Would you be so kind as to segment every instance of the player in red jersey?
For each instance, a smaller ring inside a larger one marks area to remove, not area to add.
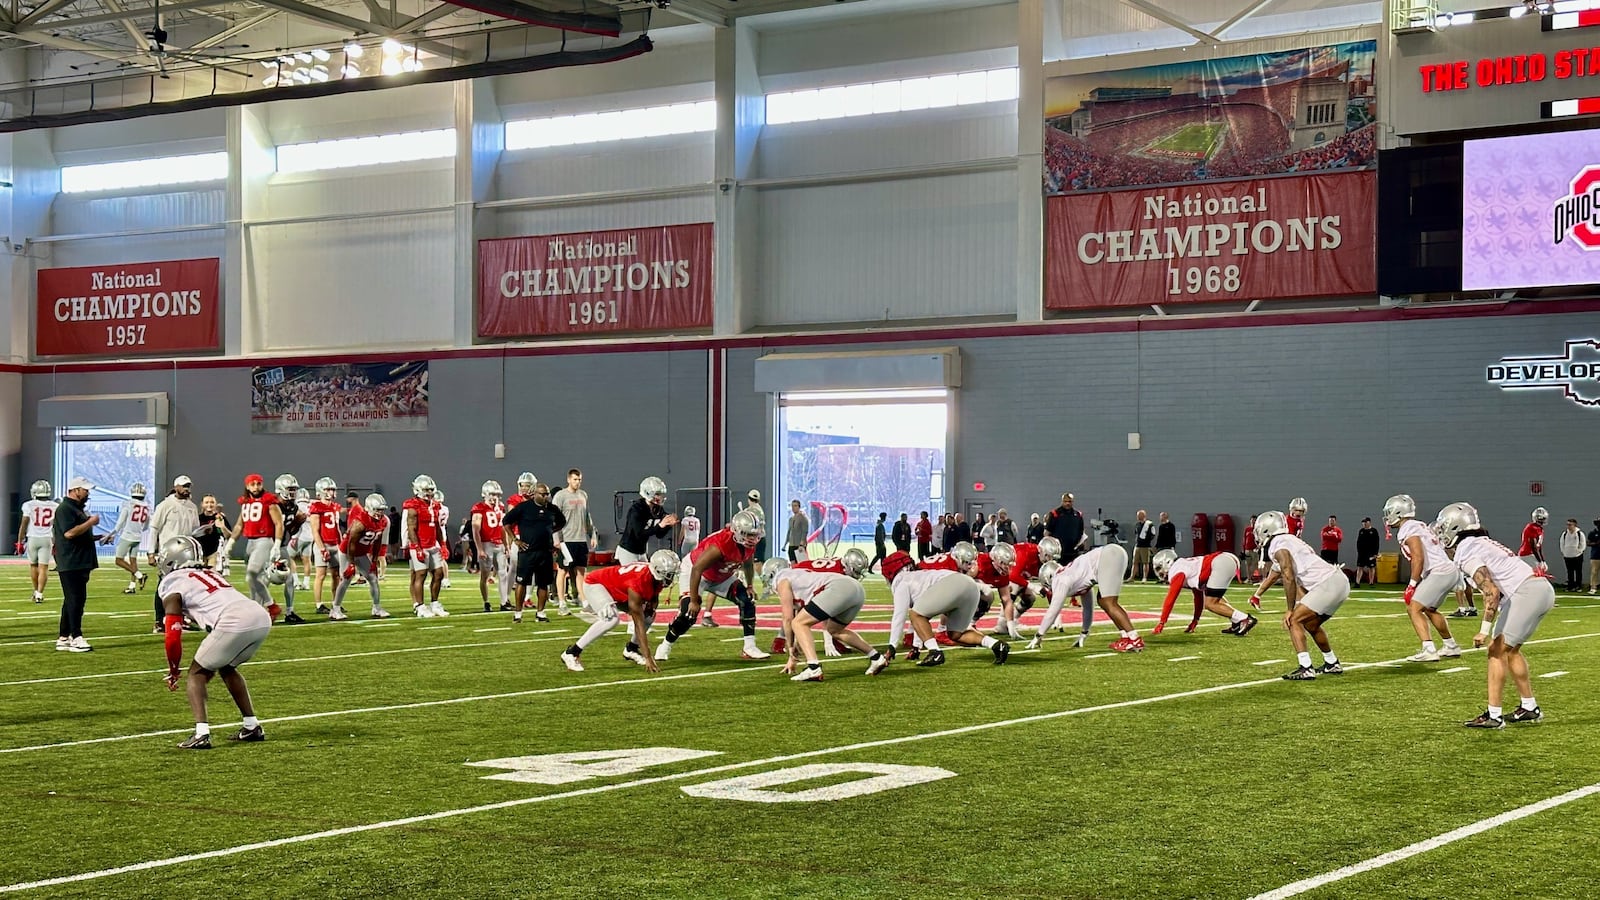
[[[413,481],[413,497],[406,500],[402,508],[404,537],[411,570],[410,591],[414,614],[419,617],[449,616],[439,599],[446,567],[440,536],[439,504],[436,498],[436,484],[428,475],[419,475]],[[428,599],[431,603],[424,601],[424,581],[428,583]]]
[[[1224,598],[1226,591],[1239,573],[1240,561],[1230,552],[1215,552],[1202,557],[1179,558],[1174,550],[1167,549],[1156,553],[1151,563],[1157,578],[1167,582],[1169,587],[1159,622],[1151,633],[1161,634],[1178,597],[1185,587],[1193,593],[1194,616],[1185,631],[1194,632],[1204,609],[1229,619],[1232,624],[1222,632],[1243,637],[1258,623],[1257,617],[1234,609]]]
[[[597,618],[585,633],[560,655],[562,662],[570,671],[584,671],[580,658],[584,649],[614,628],[620,622],[620,614],[627,614],[632,628],[632,639],[626,644],[623,654],[625,659],[646,667],[647,671],[658,672],[660,667],[651,654],[647,633],[661,591],[679,572],[681,561],[673,551],[663,549],[654,552],[647,563],[633,563],[590,570],[583,575],[579,599]]]
[[[502,500],[502,490],[498,481],[490,480],[481,485],[482,500],[473,506],[470,512],[471,536],[477,553],[480,593],[485,613],[492,610],[488,595],[488,580],[494,575],[500,599],[500,611],[511,611],[511,575],[506,567],[507,559],[502,523],[506,508]]]
[[[357,575],[364,577],[372,600],[371,617],[375,619],[387,619],[391,615],[382,607],[378,574],[378,561],[384,557],[389,524],[387,515],[388,503],[384,495],[373,493],[367,496],[363,504],[351,508],[346,532],[339,546],[343,574],[335,587],[333,609],[329,619],[340,620],[348,617],[343,610],[343,601],[346,593]]]
[[[725,528],[705,538],[681,563],[678,579],[681,593],[680,612],[670,625],[664,639],[655,648],[655,659],[663,661],[669,658],[673,644],[688,632],[700,615],[704,593],[726,597],[737,606],[743,637],[742,658],[759,660],[771,657],[755,645],[756,606],[748,587],[738,578],[741,571],[754,556],[757,547],[765,535],[764,521],[753,510],[745,509],[735,514]]]
[[[1302,497],[1296,497],[1289,501],[1286,519],[1290,534],[1297,537],[1301,536],[1304,530],[1304,525],[1308,507],[1307,501]]]
[[[1535,575],[1547,578],[1548,570],[1543,551],[1544,527],[1549,517],[1547,509],[1541,506],[1534,509],[1531,514],[1530,521],[1523,529],[1521,545],[1517,553],[1518,557],[1531,557]]]
[[[337,590],[342,567],[339,563],[337,549],[342,537],[339,524],[340,505],[337,499],[337,483],[333,478],[324,476],[315,483],[316,498],[309,504],[308,511],[313,537],[313,560],[315,568],[315,579],[313,585],[314,601],[319,612],[324,610],[323,597],[324,583],[330,574],[333,580],[333,589]]]
[[[994,598],[999,595],[1002,599],[1008,595],[1010,580],[1009,575],[997,569],[989,552],[981,552],[976,554],[972,565],[966,570],[968,575],[979,584],[983,592],[974,621],[982,618],[992,607]],[[1003,631],[1013,639],[1021,639],[1018,623],[1003,613],[997,625],[997,630]]]
[[[1002,613],[999,628],[1013,635],[1022,614],[1032,608],[1039,598],[1031,584],[1038,575],[1043,562],[1059,561],[1061,550],[1060,540],[1046,535],[1038,543],[998,544],[989,551],[992,566],[1008,578],[1008,585],[1001,589]],[[1078,605],[1075,597],[1072,605]]]
[[[284,533],[284,523],[277,496],[266,491],[263,477],[256,472],[245,477],[245,493],[238,498],[240,513],[230,534],[228,545],[242,535],[247,541],[247,557],[246,580],[249,596],[276,618],[280,607],[272,600],[268,570],[282,559],[282,540]]]

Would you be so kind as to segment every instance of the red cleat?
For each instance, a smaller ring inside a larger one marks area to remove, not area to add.
[[[1163,622],[1154,627],[1152,631],[1152,635],[1159,635],[1164,631],[1165,623]],[[1189,630],[1193,630],[1192,624]]]
[[[943,646],[954,646],[956,643],[948,632],[940,631],[935,636],[937,643]]]
[[[1136,637],[1134,638],[1120,638],[1109,645],[1109,649],[1115,652],[1121,653],[1138,652],[1146,648],[1141,638]]]
[[[913,635],[908,633],[904,637],[902,644],[902,648],[909,650],[917,649]]]

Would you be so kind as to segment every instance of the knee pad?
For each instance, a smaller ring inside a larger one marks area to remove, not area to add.
[[[984,595],[980,599],[979,603],[974,615],[975,620],[981,618],[991,609],[992,603],[988,595]]]
[[[1018,614],[1025,613],[1033,607],[1035,599],[1031,592],[1025,592],[1015,600],[1015,607]]]
[[[669,633],[676,639],[689,631],[694,623],[694,618],[685,611],[677,616],[668,627]]]

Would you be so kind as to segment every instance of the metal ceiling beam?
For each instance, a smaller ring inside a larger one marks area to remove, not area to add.
[[[57,29],[77,27],[124,19],[130,17],[149,16],[153,22],[155,11],[155,7],[145,7],[140,9],[96,14],[78,17],[57,19],[39,23],[32,27]],[[176,2],[163,3],[160,8],[161,13],[173,12],[228,5],[222,0],[176,0]]]
[[[130,66],[153,72],[158,68],[153,62],[135,56],[130,58],[128,49],[67,38],[41,31],[12,32],[11,36],[37,44],[58,49],[77,51],[93,57],[127,63]]]
[[[1218,38],[1222,38],[1232,29],[1246,19],[1258,14],[1274,4],[1278,0],[1254,0],[1216,28],[1212,33]]]
[[[728,23],[728,18],[709,4],[698,0],[673,0],[670,6],[663,9],[663,13],[676,15],[702,24],[706,24],[715,27],[726,27]]]
[[[29,26],[37,23],[45,16],[61,8],[71,5],[79,0],[47,0],[17,22],[18,26]]]
[[[1181,30],[1189,34],[1204,43],[1215,45],[1221,43],[1217,37],[1209,33],[1202,31],[1170,12],[1146,0],[1120,0],[1123,4],[1135,9],[1156,20]]]
[[[293,16],[337,28],[354,31],[358,34],[388,34],[390,30],[380,23],[359,19],[329,10],[325,10],[299,0],[255,0],[258,4],[276,9]]]
[[[396,30],[400,32],[411,32],[422,28],[439,19],[460,11],[462,9],[447,3],[440,3],[433,8],[415,17],[396,26]]]
[[[268,21],[280,14],[277,10],[268,10],[249,18],[241,20],[224,30],[191,45],[190,49],[204,49],[213,47]]]

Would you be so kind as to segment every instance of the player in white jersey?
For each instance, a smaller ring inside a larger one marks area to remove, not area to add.
[[[1491,539],[1481,525],[1476,509],[1465,503],[1452,503],[1440,511],[1432,527],[1447,550],[1453,550],[1456,565],[1484,596],[1483,621],[1473,645],[1488,644],[1487,687],[1487,707],[1484,713],[1464,723],[1468,728],[1502,728],[1508,719],[1511,723],[1537,723],[1544,718],[1532,691],[1530,668],[1520,649],[1555,604],[1554,585],[1505,546]],[[1505,717],[1501,704],[1504,682],[1508,670],[1520,693],[1520,705]]]
[[[1029,649],[1040,649],[1044,635],[1053,627],[1065,603],[1070,599],[1087,595],[1092,588],[1096,590],[1096,603],[1081,602],[1082,627],[1074,646],[1082,647],[1090,631],[1096,606],[1103,610],[1118,629],[1119,638],[1109,645],[1114,652],[1140,652],[1146,647],[1119,600],[1124,574],[1128,569],[1128,553],[1120,544],[1106,544],[1082,553],[1066,565],[1047,571],[1053,560],[1041,565],[1040,576],[1051,587],[1051,602],[1037,632],[1028,645]]]
[[[248,688],[237,668],[253,657],[270,632],[273,618],[257,603],[232,587],[221,575],[205,567],[203,550],[193,537],[181,536],[169,539],[159,551],[157,564],[161,579],[157,592],[164,604],[165,647],[168,666],[166,681],[169,690],[176,690],[179,680],[185,615],[208,632],[195,651],[188,672],[187,695],[196,723],[194,735],[178,745],[181,749],[211,749],[207,710],[207,684],[219,674],[243,717],[242,728],[228,739],[243,742],[260,742],[265,736],[255,715]]]
[[[51,498],[52,491],[48,481],[38,480],[31,485],[30,491],[31,499],[22,505],[22,519],[17,538],[17,552],[28,560],[33,603],[42,603],[44,599],[43,591],[48,578],[52,554],[52,529],[55,510],[57,505]]]
[[[784,635],[791,637],[787,642],[787,660],[783,670],[794,681],[821,681],[823,677],[812,632],[813,626],[820,626],[830,639],[835,638],[850,647],[870,657],[866,675],[877,675],[887,667],[890,659],[849,628],[865,603],[865,593],[859,581],[868,568],[868,559],[862,551],[851,547],[841,560],[842,573],[795,566],[780,566],[769,579],[770,561],[763,565],[763,580],[769,592],[776,592],[782,614]],[[798,659],[803,654],[806,666],[796,674]]]
[[[701,533],[701,519],[697,516],[695,506],[685,506],[684,514],[679,523],[681,527],[680,557],[687,557],[699,542]]]
[[[995,665],[1004,664],[1010,652],[1010,645],[971,628],[981,595],[979,584],[967,575],[945,569],[915,571],[910,554],[897,550],[880,563],[880,570],[889,583],[894,601],[889,654],[899,643],[908,618],[925,655],[917,666],[939,666],[946,660],[933,631],[931,618],[943,617],[946,632],[952,643],[968,646],[980,646],[992,650]],[[908,658],[916,658],[915,648]]]
[[[301,523],[288,542],[287,551],[297,590],[311,591],[314,572],[315,552],[314,517],[311,512],[312,496],[304,487],[296,487],[295,504]],[[325,611],[319,602],[317,612]]]
[[[130,574],[130,581],[121,593],[132,594],[143,587],[149,577],[138,569],[138,552],[146,537],[151,518],[151,507],[146,500],[146,489],[142,483],[135,483],[129,486],[130,499],[121,504],[118,518],[110,531],[99,540],[103,544],[115,544],[114,564]]]
[[[1399,542],[1401,555],[1410,562],[1410,575],[1404,598],[1410,620],[1421,642],[1421,650],[1407,659],[1414,662],[1433,662],[1445,657],[1459,657],[1462,651],[1450,631],[1446,617],[1438,611],[1444,598],[1454,592],[1461,583],[1461,574],[1430,527],[1415,518],[1416,506],[1412,496],[1401,494],[1388,498],[1383,510],[1383,519],[1387,528],[1395,532]],[[1430,635],[1430,623],[1443,640],[1444,649],[1440,652]]]
[[[440,583],[441,589],[449,589],[451,585],[448,566],[455,542],[448,528],[450,513],[449,507],[444,503],[445,495],[442,490],[436,490],[435,497],[437,504],[440,548],[445,562],[444,573]]]
[[[1350,585],[1342,570],[1325,561],[1302,540],[1290,533],[1286,515],[1279,511],[1266,511],[1257,516],[1256,535],[1264,559],[1270,561],[1270,569],[1250,601],[1258,608],[1261,595],[1276,582],[1283,581],[1287,607],[1284,622],[1297,655],[1298,668],[1282,676],[1286,680],[1313,680],[1319,675],[1342,675],[1343,669],[1332,649],[1323,625],[1349,597]],[[1324,657],[1324,665],[1313,669],[1307,644],[1308,634]]]

